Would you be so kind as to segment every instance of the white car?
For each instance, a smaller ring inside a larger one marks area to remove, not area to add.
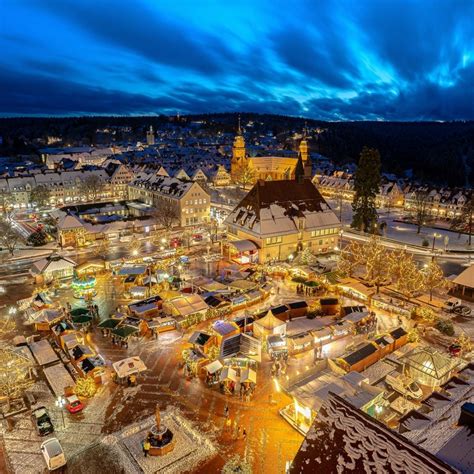
[[[461,306],[462,306],[462,301],[456,298],[450,298],[444,303],[443,308],[445,311],[450,313],[455,311],[455,309]]]
[[[49,471],[52,471],[66,465],[66,459],[62,447],[57,438],[50,438],[43,442],[40,448],[46,463]]]
[[[402,374],[398,374],[396,375],[387,375],[385,381],[387,385],[395,391],[405,396],[409,399],[414,400],[418,400],[422,398],[423,394],[422,390],[417,383],[408,377]]]

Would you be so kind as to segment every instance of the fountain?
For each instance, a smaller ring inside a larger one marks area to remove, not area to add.
[[[155,426],[152,427],[147,436],[147,440],[149,441],[150,445],[149,456],[162,456],[174,450],[175,445],[175,441],[173,438],[173,433],[166,426],[161,424],[161,417],[158,403],[155,412]]]

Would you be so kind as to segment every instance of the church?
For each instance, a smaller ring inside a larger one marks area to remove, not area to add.
[[[308,143],[304,136],[299,146],[299,153],[298,157],[286,157],[268,156],[254,157],[248,156],[246,152],[245,141],[239,124],[238,131],[233,144],[231,166],[231,177],[233,182],[240,183],[245,187],[255,183],[260,180],[268,181],[283,180],[290,180],[295,178],[295,172],[299,158],[301,158],[303,165],[305,178],[311,179],[312,175],[312,164],[308,149]]]

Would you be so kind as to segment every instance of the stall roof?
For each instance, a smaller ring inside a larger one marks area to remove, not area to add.
[[[353,312],[344,316],[343,320],[355,324],[363,320],[368,317],[370,313],[367,311],[363,311],[361,312]]]
[[[290,336],[307,333],[311,331],[315,331],[327,326],[330,321],[323,321],[318,318],[310,319],[305,316],[293,319],[287,322],[287,335]]]
[[[467,268],[459,275],[453,280],[454,283],[463,286],[470,288],[474,288],[474,264],[471,265],[471,266]]]
[[[212,326],[213,330],[221,336],[225,336],[239,329],[239,328],[235,322],[222,320],[218,320],[214,322]]]
[[[245,291],[251,290],[257,286],[257,283],[255,282],[243,279],[237,279],[229,283],[229,287],[240,290]]]
[[[199,331],[195,331],[190,337],[188,341],[188,342],[192,344],[205,345],[207,342],[212,336],[209,334]]]
[[[137,276],[146,273],[148,267],[144,266],[124,266],[118,271],[118,275],[121,276],[133,275]]]
[[[44,339],[29,344],[29,347],[33,355],[37,362],[41,366],[50,364],[54,362],[59,361],[59,359],[48,340]]]
[[[52,366],[44,368],[43,371],[46,378],[53,392],[57,396],[64,396],[66,387],[73,387],[75,383],[71,375],[66,369],[63,364],[57,364]]]
[[[114,328],[121,323],[122,320],[121,319],[109,318],[110,319],[106,319],[99,323],[98,326],[99,328],[108,329],[112,329]]]
[[[119,361],[114,363],[113,367],[119,378],[127,377],[133,374],[140,373],[148,369],[140,357],[136,356],[134,357],[130,357]]]
[[[223,367],[222,363],[218,360],[216,360],[212,362],[205,367],[207,371],[209,374],[213,374],[219,370]]]
[[[122,339],[125,339],[138,332],[138,330],[136,327],[128,325],[124,325],[114,329],[111,331],[112,335],[116,336]]]
[[[184,295],[169,302],[166,303],[171,306],[178,315],[185,316],[191,315],[202,311],[206,311],[209,307],[200,295],[194,294],[190,294],[188,295]]]
[[[369,342],[370,343],[365,344],[361,347],[348,355],[342,358],[345,362],[351,366],[364,359],[378,350],[374,344]]]
[[[309,307],[306,301],[302,300],[301,301],[297,301],[289,303],[288,302],[288,306],[291,308],[289,309],[297,309]]]
[[[237,382],[238,380],[237,373],[233,368],[229,367],[224,367],[220,375],[220,381],[226,381],[231,380],[229,381]]]
[[[229,241],[229,245],[233,246],[238,252],[241,252],[254,251],[259,249],[259,246],[254,242],[246,239],[244,240]]]
[[[255,371],[249,368],[246,368],[248,369],[243,370],[240,377],[240,382],[243,383],[255,383],[256,385],[257,379],[257,375]]]
[[[271,310],[269,310],[266,315],[262,318],[257,320],[254,322],[254,326],[256,325],[268,330],[287,324],[274,316]]]

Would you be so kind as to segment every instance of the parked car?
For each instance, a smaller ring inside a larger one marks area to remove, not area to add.
[[[450,298],[444,303],[443,308],[445,312],[451,313],[455,311],[458,307],[462,306],[462,303],[460,299],[456,298]]]
[[[454,343],[448,347],[448,351],[452,357],[458,357],[461,355],[462,349],[461,345]]]
[[[41,444],[40,448],[44,458],[49,471],[52,471],[66,465],[66,460],[64,452],[60,443],[57,438],[49,438]]]
[[[417,400],[422,398],[423,394],[422,390],[417,383],[408,377],[402,374],[396,375],[387,375],[385,381],[388,387],[401,394],[405,396],[409,399]]]
[[[48,412],[44,406],[40,406],[33,410],[31,414],[32,421],[35,428],[39,436],[45,436],[54,432],[54,427],[51,420]]]
[[[196,241],[201,241],[203,240],[203,236],[200,234],[196,234],[192,235],[193,240]]]
[[[67,401],[66,408],[70,414],[75,414],[83,410],[84,406],[82,402],[80,401],[76,395],[73,395],[66,398]]]

